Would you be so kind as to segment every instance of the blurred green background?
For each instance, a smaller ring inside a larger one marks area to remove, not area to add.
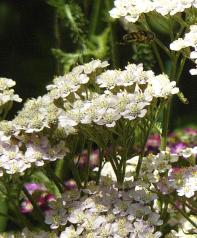
[[[0,1],[0,76],[14,79],[16,82],[15,90],[24,100],[44,94],[46,92],[45,87],[53,79],[54,75],[63,73],[65,68],[58,62],[52,51],[53,48],[60,49],[65,53],[75,54],[82,49],[90,52],[81,57],[74,58],[74,64],[97,57],[103,59],[108,59],[114,66],[123,67],[128,61],[132,62],[134,51],[130,45],[123,45],[119,44],[126,33],[119,22],[111,22],[107,13],[113,4],[113,1],[109,0],[102,1],[96,0],[78,0],[74,1],[60,0],[51,0],[47,1],[43,0],[7,0],[5,1]],[[197,77],[190,77],[189,70],[192,66],[190,62],[187,62],[185,70],[181,78],[179,87],[190,102],[188,105],[184,105],[177,99],[174,100],[171,125],[172,128],[184,126],[188,124],[196,124],[197,120]],[[73,28],[75,27],[68,13],[60,11],[61,4],[70,4],[74,7],[69,8],[73,14],[75,22],[79,24],[78,28]],[[67,54],[66,57],[59,52],[58,57],[64,65],[73,60],[74,55],[70,59]],[[11,118],[22,105],[15,105],[9,117]],[[152,67],[157,72],[159,67],[155,62]],[[96,4],[100,4],[96,13],[94,8]],[[118,53],[116,59],[112,58],[114,52]],[[168,41],[167,37],[163,34],[162,39]],[[112,53],[111,47],[115,49]]]

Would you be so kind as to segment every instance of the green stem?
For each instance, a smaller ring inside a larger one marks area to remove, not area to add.
[[[61,49],[61,39],[59,27],[59,21],[57,9],[54,14],[54,31],[55,45],[55,49]],[[60,75],[61,71],[60,63],[59,60],[56,60],[56,71],[57,75]]]
[[[79,189],[82,187],[81,179],[79,173],[79,172],[74,162],[72,156],[70,159],[70,165],[73,177],[74,177],[74,179],[76,182]]]
[[[170,57],[170,52],[168,48],[167,48],[156,36],[155,39],[154,39],[157,45]]]
[[[89,29],[90,36],[94,35],[96,31],[98,20],[100,9],[101,4],[101,0],[94,0],[93,5],[92,3],[93,9],[91,18],[90,27],[90,31]]]
[[[187,58],[183,56],[183,59],[182,57],[180,65],[176,79],[176,82],[178,85],[181,75],[182,74],[186,59]]]
[[[90,159],[92,147],[92,142],[88,142],[88,150],[87,161],[86,168],[86,172],[84,186],[85,188],[89,180],[90,168]]]
[[[109,155],[109,160],[111,164],[117,179],[117,182],[119,180],[120,176],[120,172],[119,168],[117,168],[114,162],[112,157]],[[116,159],[116,158],[115,157],[115,159]]]
[[[187,214],[188,213],[186,213],[182,210],[175,205],[177,204],[174,204],[173,200],[167,195],[163,195],[162,193],[157,190],[158,191],[152,191],[151,189],[147,188],[149,191],[157,194],[159,198],[163,199],[164,200],[169,202],[167,203],[170,203],[184,218],[185,216],[185,219],[189,221],[195,228],[197,228],[197,224],[191,220]]]
[[[79,31],[77,24],[75,20],[69,4],[65,4],[65,9],[64,7],[65,13],[67,16],[68,20],[69,20],[71,25],[73,29],[76,33],[78,36],[80,45],[83,47],[84,47],[84,40],[80,32]]]
[[[117,43],[117,39],[116,26],[116,22],[112,22],[110,18],[108,21],[108,23],[110,30],[110,39],[111,55],[113,68],[118,68],[119,66],[118,52]],[[112,4],[111,0],[106,0],[106,7],[108,11],[111,10],[111,6]]]
[[[139,177],[141,167],[143,160],[143,156],[144,156],[142,152],[139,156],[138,163],[136,168],[136,172],[135,179],[133,180],[137,181]]]
[[[173,43],[174,40],[174,34],[172,26],[172,22],[173,21],[169,22],[169,32],[170,38]]]
[[[197,228],[197,224],[191,220],[187,214],[182,210],[177,207],[170,198],[169,200],[168,200],[171,205],[184,217],[185,217],[185,219],[189,221],[195,228]]]
[[[55,170],[55,175],[60,178],[63,179],[64,175],[63,177],[63,173],[66,171],[63,171],[64,169],[65,160],[63,159],[56,161]]]
[[[121,170],[120,170],[122,173],[121,177],[121,181],[122,185],[123,185],[125,177],[126,169],[126,167],[127,163],[126,165],[128,158],[128,148],[130,144],[131,143],[129,143],[125,141],[125,146],[123,148],[124,151],[123,158],[121,158],[122,166],[121,165]]]
[[[112,62],[113,68],[118,68],[119,64],[118,55],[118,50],[116,42],[117,42],[116,31],[116,23],[109,23],[111,30],[110,42],[111,46]]]
[[[78,27],[77,26],[74,18],[73,17],[72,11],[71,10],[69,4],[66,4],[65,7],[65,12],[67,16],[67,17],[69,20],[74,30],[78,33],[80,33],[78,31]]]
[[[171,99],[169,99],[169,102],[164,106],[163,115],[162,130],[161,145],[161,150],[164,151],[166,150],[167,144],[167,138],[168,134],[169,122],[171,107]]]
[[[158,49],[157,44],[168,54],[169,57],[170,55],[170,53],[166,46],[158,39],[157,39],[155,35],[154,40],[152,43],[152,47],[154,51],[156,57],[162,74],[164,71],[165,73],[165,69],[164,64],[161,58],[161,56]],[[150,21],[148,17],[148,15],[147,17],[145,13],[145,15],[146,27],[149,31],[151,31],[150,22]]]
[[[168,201],[164,201],[164,206],[161,217],[162,217],[162,220],[165,220],[167,214],[168,206]]]
[[[169,128],[170,115],[172,104],[172,99],[171,97],[168,101],[168,102],[164,107],[163,115],[162,128],[161,148],[161,150],[166,150],[167,144],[167,139]],[[172,52],[170,55],[171,60],[172,64],[170,75],[170,79],[176,81],[176,75],[177,63],[179,55],[175,54],[177,53]],[[173,31],[171,25],[169,25],[169,32],[171,40],[172,41],[174,40],[174,36]]]
[[[165,72],[165,68],[162,60],[159,52],[158,49],[157,45],[153,42],[152,45],[155,55],[158,61],[159,66],[162,74],[162,72]]]
[[[191,211],[196,213],[197,215],[197,208],[192,206],[189,204],[185,202],[184,203]]]
[[[141,148],[142,148],[141,152],[139,156],[138,163],[136,168],[136,172],[134,180],[136,180],[134,181],[138,180],[142,164],[145,151],[147,141],[151,130],[155,122],[156,118],[154,118],[149,126],[146,134],[145,137],[144,141]]]
[[[64,184],[61,180],[55,173],[51,168],[50,165],[47,167],[47,171],[55,184],[57,187],[60,193],[63,193],[64,189]]]
[[[176,75],[177,63],[179,56],[179,52],[178,54],[174,52],[172,52],[171,55],[172,67],[171,68],[170,75],[169,75],[171,80],[172,80],[176,81]]]
[[[99,167],[96,180],[96,184],[98,185],[100,180],[101,175],[102,167],[104,156],[104,150],[101,148],[99,148]]]
[[[3,115],[1,120],[5,120],[8,114],[8,113],[12,107],[13,103],[11,100],[10,102],[6,103],[6,104],[3,110]]]
[[[175,15],[174,16],[173,14],[173,19],[182,26],[180,27],[182,28],[186,28],[190,26],[180,17]]]

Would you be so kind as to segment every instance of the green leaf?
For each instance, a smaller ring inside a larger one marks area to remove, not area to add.
[[[37,183],[44,184],[48,191],[57,197],[61,196],[60,195],[59,191],[54,182],[49,179],[44,173],[45,172],[38,171],[40,172],[36,172],[31,176],[30,181],[33,182]]]

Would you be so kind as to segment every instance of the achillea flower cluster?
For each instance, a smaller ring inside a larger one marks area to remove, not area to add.
[[[197,6],[197,1],[195,0],[186,0],[188,1],[182,0],[152,0],[154,1],[146,0],[115,0],[114,3],[115,6],[110,12],[111,17],[116,18],[124,18],[126,21],[134,23],[135,22],[145,13],[145,14],[153,11],[162,15],[163,16],[170,15],[174,15],[177,13],[182,12],[186,9],[191,8],[192,6],[196,8]]]
[[[173,168],[169,170],[169,183],[170,187],[171,187],[177,191],[178,196],[184,196],[188,198],[190,198],[194,196],[196,191],[197,191],[197,166],[193,167],[181,168]]]
[[[51,144],[47,137],[35,135],[26,136],[24,139],[22,135],[18,135],[6,136],[1,130],[0,147],[0,171],[1,177],[5,173],[9,174],[13,174],[17,173],[22,174],[29,168],[30,168],[34,165],[39,167],[44,165],[45,161],[54,161],[58,159],[63,159],[63,158],[67,152],[67,149],[64,142],[59,143],[56,145],[51,145]]]
[[[143,235],[147,235],[144,237],[160,237],[162,233],[155,231],[155,226],[160,226],[162,222],[158,214],[151,209],[150,204],[156,198],[156,194],[151,194],[147,191],[141,188],[135,191],[135,188],[131,188],[126,191],[119,191],[112,182],[110,186],[102,184],[100,186],[90,183],[87,188],[81,191],[74,190],[65,192],[60,199],[55,202],[51,203],[52,210],[47,213],[45,222],[50,225],[51,229],[58,229],[59,226],[64,231],[60,233],[60,238],[69,237],[140,237]],[[81,196],[81,192],[83,192],[84,196]],[[104,183],[105,177],[103,181]]]
[[[184,159],[185,148],[177,154],[172,154],[166,151],[162,151],[156,155],[148,155],[144,160],[142,165],[142,169],[140,175],[143,181],[148,184],[157,184],[158,189],[164,194],[169,194],[174,191],[176,191],[178,196],[184,196],[188,198],[194,197],[197,190],[197,166],[191,166],[193,162],[187,161],[187,166],[182,167],[178,167],[173,164]],[[187,158],[192,157],[195,159],[197,152],[196,148],[190,149],[186,149],[189,150]],[[167,172],[168,177],[164,176]]]
[[[92,74],[97,73],[103,70],[106,66],[107,68],[108,64],[106,61],[102,62],[99,60],[94,60],[84,65],[80,65],[76,67],[69,73],[63,76],[57,77],[54,79],[53,84],[47,86],[47,89],[50,90],[50,97],[54,99],[62,98],[62,99],[66,100],[66,98],[75,94],[75,92],[79,91],[82,86],[88,83],[91,79]]]
[[[14,101],[19,102],[23,101],[22,100],[17,94],[14,94],[14,90],[10,88],[12,88],[16,84],[12,79],[4,78],[0,78],[0,107],[1,107],[7,103],[10,102]]]
[[[163,74],[155,76],[151,70],[145,72],[141,63],[140,65],[131,64],[127,65],[124,70],[103,70],[109,63],[98,60],[94,60],[89,63],[75,67],[71,72],[59,78],[54,80],[54,84],[48,86],[49,93],[36,99],[29,100],[25,103],[24,107],[12,121],[2,121],[0,124],[1,137],[0,150],[1,164],[0,164],[2,175],[4,171],[9,174],[22,173],[32,166],[43,166],[45,161],[54,161],[58,159],[62,159],[68,151],[65,138],[79,131],[86,134],[89,131],[88,126],[104,126],[109,129],[115,126],[120,120],[125,123],[139,120],[149,114],[152,107],[156,107],[158,98],[164,101],[179,91],[174,81],[170,82],[168,76]],[[9,85],[13,85],[13,81],[8,81]]]
[[[140,179],[139,183],[148,188],[153,184],[159,189],[162,194],[169,194],[176,190],[178,196],[184,196],[188,198],[194,197],[195,193],[197,190],[197,167],[193,165],[197,152],[196,147],[194,148],[187,148],[180,151],[177,154],[171,153],[168,151],[162,151],[156,155],[150,154],[144,157],[140,174]],[[138,160],[138,157],[134,157],[126,161],[128,162],[126,164],[125,179],[125,183],[134,180],[135,171]],[[106,162],[102,170],[101,175],[107,180],[107,178],[115,182],[117,179],[112,167],[110,163]],[[187,166],[181,167],[174,166],[176,163],[185,160],[185,156],[187,156]],[[165,175],[168,174],[168,176]]]
[[[47,94],[45,95],[36,99],[31,99],[29,100],[25,103],[23,108],[14,119],[12,122],[15,131],[23,131],[26,133],[30,133],[39,132],[43,130],[45,128],[50,128],[57,123],[57,118],[60,113],[60,111],[51,101],[50,97]]]
[[[178,156],[177,154],[170,154],[170,153],[166,151],[162,151],[156,155],[151,154],[146,157],[145,156],[144,162],[142,165],[142,167],[140,175],[143,180],[148,183],[155,183],[159,182],[160,178],[160,174],[167,172],[172,167],[172,163],[177,162],[179,157]]]
[[[168,76],[163,74],[156,77],[152,71],[144,71],[142,65],[129,64],[124,70],[108,70],[104,72],[96,74],[95,72],[94,61],[89,63],[89,65],[93,65],[92,70],[88,69],[90,73],[94,72],[94,75],[85,75],[90,79],[83,82],[82,87],[80,86],[82,82],[76,81],[72,81],[73,73],[78,80],[81,77],[77,74],[83,72],[83,78],[86,71],[82,71],[83,66],[78,66],[72,70],[72,72],[64,76],[59,80],[55,80],[53,85],[49,85],[48,88],[50,90],[49,94],[54,102],[59,102],[64,110],[58,118],[60,127],[64,128],[68,134],[76,131],[78,125],[82,125],[95,124],[101,126],[114,127],[119,119],[126,119],[130,121],[137,119],[143,118],[146,114],[148,110],[148,107],[155,98],[167,98],[174,94],[178,93],[179,89],[176,87],[176,83],[174,81],[170,82]],[[72,84],[75,90],[68,90],[69,94],[63,88],[68,86],[68,80],[71,85]],[[106,62],[100,62],[98,66],[102,65],[107,66]],[[91,91],[86,89],[90,87],[94,89]],[[100,90],[100,94],[94,92]]]
[[[70,73],[55,79],[53,84],[47,87],[49,91],[46,95],[27,101],[24,107],[12,121],[1,121],[0,126],[0,168],[1,174],[16,174],[23,175],[27,169],[43,166],[49,162],[64,158],[67,153],[72,150],[72,141],[79,133],[96,143],[98,147],[102,145],[106,149],[114,138],[121,144],[122,139],[133,140],[134,134],[127,134],[127,130],[132,132],[136,126],[141,125],[138,130],[146,130],[143,123],[148,126],[152,121],[157,119],[160,107],[173,95],[179,92],[174,81],[171,82],[166,74],[155,75],[151,70],[145,71],[142,64],[129,64],[122,70],[104,70],[108,63],[94,60],[89,63],[75,67]],[[158,199],[156,194],[148,189],[153,185],[158,185],[161,181],[163,174],[167,174],[173,167],[173,163],[178,162],[179,156],[190,158],[189,154],[195,153],[195,147],[190,151],[181,151],[182,154],[174,155],[164,151],[156,155],[150,155],[144,158],[139,176],[141,180],[135,181],[134,176],[139,157],[130,158],[123,167],[121,164],[124,154],[122,154],[123,146],[119,144],[115,156],[117,165],[121,167],[119,172],[124,172],[124,186],[125,190],[119,191],[120,175],[109,172],[113,167],[108,165],[110,160],[106,163],[101,171],[101,184],[97,185],[93,182],[89,182],[87,186],[81,190],[69,189],[58,198],[51,201],[45,212],[45,222],[53,232],[33,232],[26,229],[22,232],[21,237],[91,237],[104,238],[145,237],[162,237],[157,228],[163,224],[159,214],[154,206],[154,201]],[[173,176],[169,176],[167,189],[176,190],[179,196],[185,195],[188,185],[195,176],[191,169],[188,182],[187,175],[183,175],[184,191],[175,186],[176,182]],[[24,200],[24,212],[32,209],[28,200]],[[196,188],[192,188],[192,197]],[[107,161],[107,154],[103,161]],[[103,151],[104,157],[107,152]],[[98,152],[94,155],[98,157]],[[80,154],[79,158],[84,155]]]
[[[184,38],[180,38],[176,40],[170,44],[170,49],[175,51],[179,51],[185,48],[192,47],[193,51],[190,54],[189,58],[192,60],[194,60],[195,64],[197,65],[197,25],[191,25],[190,27],[190,31],[187,33],[186,33]],[[196,67],[196,68],[190,70],[190,74],[193,75],[197,75],[197,66]]]

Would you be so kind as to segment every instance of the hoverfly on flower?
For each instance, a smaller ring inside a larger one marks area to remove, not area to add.
[[[135,42],[138,43],[148,43],[152,41],[153,41],[155,36],[153,32],[148,31],[144,31],[140,30],[141,31],[132,32],[123,36],[123,38],[124,42],[129,43]]]

